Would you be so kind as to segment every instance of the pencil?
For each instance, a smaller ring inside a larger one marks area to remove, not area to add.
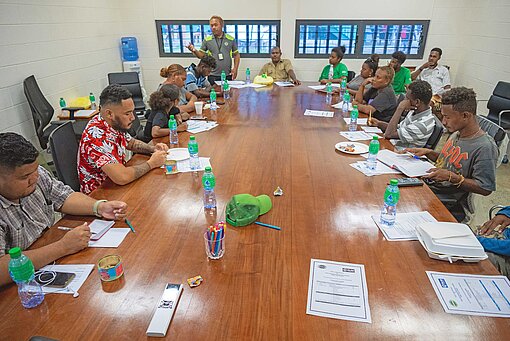
[[[371,122],[372,114],[371,110],[369,110],[369,115],[368,122]]]
[[[272,225],[263,223],[261,222],[256,221],[255,224],[266,227],[278,230],[281,230],[281,228],[277,226]]]
[[[133,233],[135,233],[135,229],[134,228],[130,222],[127,218],[125,218],[125,222],[129,227]]]

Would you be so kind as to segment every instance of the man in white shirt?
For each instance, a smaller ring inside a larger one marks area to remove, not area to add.
[[[431,85],[432,89],[433,95],[437,95],[442,96],[447,90],[451,89],[449,70],[445,66],[437,64],[441,58],[442,54],[442,50],[438,47],[432,49],[429,55],[427,62],[414,71],[411,75],[413,82],[415,79],[427,81]]]

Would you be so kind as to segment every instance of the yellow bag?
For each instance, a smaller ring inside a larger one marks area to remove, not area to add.
[[[70,101],[70,103],[67,103],[67,106],[70,107],[81,107],[86,108],[84,109],[90,108],[91,104],[89,97],[79,97]]]
[[[256,84],[269,85],[273,84],[274,81],[272,77],[265,74],[261,75],[257,75],[254,80],[255,85]]]

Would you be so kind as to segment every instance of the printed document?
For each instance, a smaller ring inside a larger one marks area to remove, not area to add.
[[[334,116],[334,112],[330,111],[326,111],[312,110],[307,109],[304,113],[305,116],[313,116],[322,117],[326,117],[330,118]]]
[[[367,124],[367,118],[358,118],[357,120],[357,124],[361,126],[366,126]],[[350,117],[345,117],[343,118],[346,124],[349,124],[350,122]]]
[[[284,87],[291,87],[295,85],[291,82],[287,81],[277,81],[273,83],[277,85],[277,86]]]
[[[116,248],[119,246],[130,231],[130,228],[110,228],[99,240],[93,241],[89,241],[88,245],[89,247],[108,248]]]
[[[368,293],[364,265],[360,264],[343,263],[316,259],[311,259],[309,281],[307,305],[306,313],[310,315],[361,322],[371,323],[371,317],[368,299]]]
[[[60,288],[42,287],[45,294],[52,293],[73,294],[78,291],[85,281],[91,272],[95,265],[93,264],[66,264],[64,265],[48,265],[44,267],[39,270],[41,272],[49,271],[62,272],[73,273],[76,275],[69,284],[65,288]]]
[[[378,151],[377,159],[380,161],[391,167],[393,167],[399,170],[407,176],[410,177],[419,177],[428,174],[427,171],[435,167],[434,165],[426,161],[420,159],[416,159],[408,154],[399,154],[386,149]]]
[[[372,140],[374,136],[363,131],[356,131],[350,132],[346,131],[339,132],[339,134],[351,141],[357,141]]]
[[[420,211],[422,212],[401,213],[397,213],[395,224],[390,227],[380,223],[380,214],[373,215],[372,218],[388,241],[397,241],[418,240],[415,227],[423,223],[430,222],[438,222],[428,211]]]
[[[446,313],[468,315],[510,318],[510,281],[504,276],[477,275],[446,273],[427,271],[427,275],[442,306]]]
[[[369,169],[366,161],[358,161],[358,162],[350,164],[350,166],[361,172],[367,176],[371,176],[385,174],[399,174],[400,172],[389,167],[382,163],[378,161],[377,161],[376,165],[376,169],[374,170]]]

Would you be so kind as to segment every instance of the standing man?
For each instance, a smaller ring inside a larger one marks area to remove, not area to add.
[[[411,74],[412,80],[417,79],[427,81],[431,85],[432,89],[433,95],[437,95],[442,96],[445,92],[451,88],[449,70],[445,66],[437,64],[441,58],[442,54],[442,50],[436,47],[432,49],[428,57],[428,61],[421,66],[417,69]]]
[[[119,185],[127,184],[139,178],[154,168],[158,168],[165,163],[168,147],[163,142],[153,146],[131,137],[128,132],[134,120],[134,104],[131,93],[125,87],[118,84],[111,84],[104,89],[100,96],[100,113],[90,120],[85,129],[81,138],[78,155],[78,171],[81,192],[88,194],[101,185],[108,177],[115,183]],[[138,153],[151,155],[147,161],[133,166],[125,166],[126,149]]]
[[[213,69],[209,77],[209,81],[212,85],[216,81],[221,79],[221,72],[225,71],[228,80],[236,79],[240,62],[240,56],[237,44],[232,36],[223,32],[224,22],[220,16],[212,16],[209,21],[209,22],[213,36],[208,36],[203,40],[201,48],[198,50],[190,43],[187,47],[195,56],[201,59],[207,54],[212,56],[216,61],[217,66]],[[232,57],[234,60],[234,65],[232,68]]]
[[[411,74],[409,69],[402,66],[406,59],[406,54],[401,51],[397,51],[392,54],[392,58],[390,62],[390,66],[394,69],[395,73],[393,80],[392,86],[396,95],[398,96],[402,94],[405,94],[408,86],[412,81],[411,78]]]
[[[294,72],[293,67],[289,59],[281,59],[282,53],[280,47],[277,46],[272,48],[271,53],[271,62],[266,63],[262,68],[259,73],[259,75],[266,74],[271,77],[276,81],[287,81],[291,80],[294,85],[300,85],[301,83]]]
[[[8,271],[9,256],[6,255],[11,248],[16,247],[26,250],[55,222],[55,211],[73,215],[95,215],[101,218],[119,220],[125,218],[127,206],[125,202],[117,201],[96,200],[81,193],[75,192],[69,187],[51,176],[49,172],[39,165],[37,161],[38,151],[32,144],[20,135],[11,132],[0,134],[0,286],[10,282]],[[64,234],[62,238],[55,242],[41,247],[24,252],[32,261],[36,270],[64,256],[78,252],[87,247],[91,235],[89,226],[85,223]]]
[[[431,160],[436,162],[436,168],[431,169],[424,178],[428,179],[429,186],[459,222],[465,221],[467,215],[475,213],[469,202],[469,194],[474,193],[486,196],[492,193],[496,188],[496,163],[498,155],[498,150],[493,138],[480,128],[476,115],[476,95],[473,90],[463,87],[458,87],[446,92],[443,98],[442,112],[443,116],[443,124],[446,128],[452,134],[443,147],[440,153],[424,148],[410,148],[405,150],[420,156],[426,156]]]

